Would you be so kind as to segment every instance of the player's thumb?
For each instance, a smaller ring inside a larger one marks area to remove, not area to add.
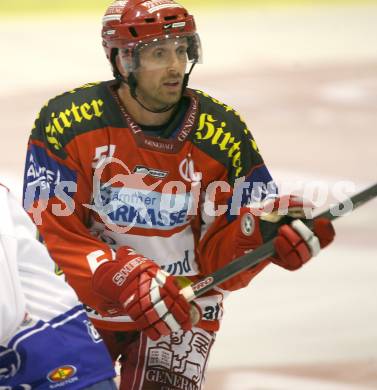
[[[314,220],[313,225],[313,230],[315,234],[318,238],[319,239],[321,248],[323,248],[330,244],[334,239],[335,235],[335,230],[333,225],[329,219],[325,218],[319,218]]]

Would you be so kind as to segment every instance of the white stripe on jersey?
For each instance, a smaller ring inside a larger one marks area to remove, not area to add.
[[[176,276],[190,276],[197,275],[199,271],[194,255],[194,240],[191,226],[186,227],[185,229],[168,237],[152,236],[142,236],[131,234],[119,234],[106,229],[104,225],[97,222],[92,226],[91,231],[104,231],[100,234],[105,242],[111,241],[113,249],[126,245],[131,247],[138,253],[153,260],[167,272]]]

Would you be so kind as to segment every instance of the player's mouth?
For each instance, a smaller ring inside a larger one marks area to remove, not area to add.
[[[167,81],[169,82],[165,82],[162,84],[170,90],[175,90],[180,88],[181,86],[181,82],[179,81]]]

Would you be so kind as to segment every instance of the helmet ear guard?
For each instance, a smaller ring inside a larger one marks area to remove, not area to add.
[[[132,71],[132,66],[130,63],[131,59],[128,52],[124,57],[119,54],[120,50],[115,48],[111,52],[110,57],[110,61],[112,66],[113,72],[114,77],[118,80],[125,83],[129,85],[131,96],[136,99],[136,93],[137,81]],[[126,77],[120,72],[118,68],[116,59],[118,54],[122,65],[129,75]]]
[[[118,56],[120,61],[123,68],[127,73],[131,73],[136,70],[139,65],[139,57],[137,53],[133,54],[130,49],[126,48],[127,49],[119,49],[118,52]]]
[[[129,49],[125,49],[112,48],[110,56],[110,61],[112,68],[114,77],[121,81],[125,81],[125,78],[122,73],[119,69],[117,62],[117,55],[123,69],[130,75],[137,66],[139,61],[136,61],[136,58],[132,58]]]

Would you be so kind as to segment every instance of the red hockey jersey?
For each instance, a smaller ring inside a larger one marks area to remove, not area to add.
[[[49,101],[42,109],[35,123],[29,141],[24,180],[24,206],[37,224],[51,256],[63,271],[68,281],[88,308],[88,314],[96,326],[109,329],[126,330],[134,329],[135,325],[128,316],[110,316],[112,302],[106,302],[92,290],[91,279],[96,267],[104,261],[111,261],[117,248],[125,244],[157,262],[163,269],[174,275],[187,277],[194,281],[216,270],[240,254],[229,236],[229,232],[236,219],[238,208],[254,198],[260,198],[275,190],[272,179],[261,157],[253,137],[240,117],[233,109],[202,92],[186,89],[183,99],[187,108],[183,116],[172,122],[168,135],[156,136],[145,133],[129,114],[116,95],[117,81],[89,84],[61,95]],[[265,261],[258,266],[230,280],[196,301],[202,308],[203,318],[199,325],[208,330],[217,330],[222,314],[222,300],[228,291],[243,287],[269,263]]]

